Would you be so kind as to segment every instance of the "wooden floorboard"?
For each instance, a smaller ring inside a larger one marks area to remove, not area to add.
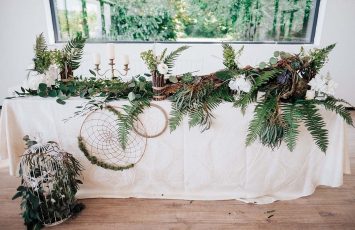
[[[343,187],[335,188],[321,186],[316,189],[315,193],[310,196],[290,201],[280,201],[265,205],[254,205],[232,200],[222,201],[196,201],[141,199],[86,199],[81,201],[87,206],[79,215],[60,225],[50,228],[54,230],[67,229],[80,230],[103,229],[107,230],[114,229],[288,229],[355,229],[355,128],[349,127],[349,138],[352,175],[345,175]],[[24,229],[23,222],[19,214],[19,200],[12,201],[11,198],[19,182],[17,178],[8,176],[8,168],[1,167],[0,172],[0,229]],[[355,119],[355,111],[352,115]]]

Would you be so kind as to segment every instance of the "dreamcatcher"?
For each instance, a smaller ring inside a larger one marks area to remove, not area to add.
[[[92,163],[104,168],[115,170],[121,170],[130,168],[140,161],[145,151],[147,141],[145,137],[140,135],[133,131],[129,132],[128,139],[125,150],[121,147],[119,140],[119,123],[117,115],[112,111],[104,107],[102,110],[97,110],[91,113],[85,118],[80,131],[79,142],[79,146],[86,156]],[[139,126],[139,132],[145,134],[144,126],[141,124]],[[136,122],[141,123],[138,119],[138,121]]]
[[[147,138],[153,138],[159,136],[167,129],[168,117],[165,111],[159,106],[155,104],[151,104],[150,108],[146,108],[142,114],[140,114],[128,136],[128,139],[125,150],[121,147],[119,140],[119,121],[116,113],[112,111],[112,107],[94,111],[87,116],[84,121],[80,130],[79,143],[80,148],[91,163],[107,169],[116,170],[121,170],[131,168],[141,160],[145,151],[147,142]],[[119,108],[114,108],[115,110],[119,110]]]

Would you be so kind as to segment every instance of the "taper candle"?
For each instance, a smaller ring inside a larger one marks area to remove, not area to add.
[[[129,65],[129,57],[127,54],[123,56],[123,65]]]
[[[108,53],[109,59],[115,59],[115,48],[113,43],[109,43],[108,46]]]
[[[101,63],[100,54],[98,53],[94,53],[93,57],[94,59],[94,64],[96,65],[100,65]]]

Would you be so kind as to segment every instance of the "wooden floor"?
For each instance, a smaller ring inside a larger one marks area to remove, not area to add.
[[[345,175],[343,187],[338,188],[318,187],[313,195],[291,201],[281,201],[266,205],[259,205],[247,204],[236,201],[194,201],[139,199],[91,199],[81,200],[87,206],[79,215],[60,225],[50,228],[54,230],[61,229],[87,230],[92,229],[199,229],[318,229],[355,229],[355,128],[349,128],[349,137],[352,175]],[[0,168],[0,229],[24,229],[23,222],[19,215],[19,201],[10,201],[19,182],[16,178],[8,176],[7,168]]]

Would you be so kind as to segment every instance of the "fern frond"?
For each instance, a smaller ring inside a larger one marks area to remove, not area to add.
[[[233,105],[234,107],[239,108],[240,106],[242,114],[245,114],[246,109],[248,105],[254,102],[256,102],[257,98],[257,91],[255,90],[253,90],[248,93],[242,93],[235,101]]]
[[[349,103],[342,99],[337,99],[333,97],[328,96],[325,100],[315,100],[314,102],[317,104],[324,106],[325,109],[332,111],[339,115],[344,119],[346,123],[352,126],[355,126],[353,125],[353,121],[351,115],[351,114],[343,104],[340,103],[343,103],[351,106]]]
[[[281,71],[277,69],[273,69],[275,70],[271,70],[265,71],[255,77],[254,78],[255,73],[251,76],[252,75],[246,76],[250,78],[252,77],[254,81],[254,83],[249,93],[242,93],[239,97],[234,103],[234,107],[238,108],[239,107],[240,107],[243,114],[244,114],[246,109],[249,104],[255,102],[257,99],[257,93],[260,87],[267,83],[272,79],[276,77]]]
[[[185,114],[186,114],[186,111],[182,111],[177,108],[176,103],[173,103],[172,106],[172,110],[170,114],[169,123],[170,132],[174,131],[181,123],[183,119]]]
[[[65,61],[71,68],[73,70],[78,69],[80,65],[80,61],[82,57],[83,53],[83,47],[84,49],[86,39],[84,37],[83,38],[81,33],[77,33],[77,35],[75,37],[68,41],[68,42],[63,49],[64,56],[66,60]]]
[[[332,44],[322,49],[315,49],[312,51],[310,53],[311,60],[310,61],[310,66],[314,69],[317,74],[320,69],[321,69],[328,60],[328,56],[329,54],[334,48],[336,44]]]
[[[327,149],[329,143],[328,136],[328,132],[326,128],[325,127],[326,125],[322,117],[318,112],[318,110],[315,103],[311,101],[303,101],[301,102],[302,106],[299,107],[298,111],[301,113],[302,117],[301,119],[303,120],[306,127],[312,136],[316,144],[321,150],[321,151],[325,153]]]
[[[36,57],[38,57],[42,56],[43,52],[47,50],[47,46],[45,38],[42,32],[41,34],[39,34],[36,38],[36,40],[34,48],[35,53]]]
[[[254,142],[262,132],[262,131],[275,109],[277,102],[277,101],[276,97],[267,98],[269,99],[258,103],[255,108],[254,113],[253,119],[249,122],[248,132],[246,140],[246,145],[248,146]]]
[[[173,51],[168,55],[166,57],[163,62],[168,66],[169,70],[168,74],[171,73],[171,69],[174,67],[174,63],[175,61],[181,53],[190,47],[191,46],[186,46],[182,46],[178,48],[174,51]]]
[[[123,150],[125,150],[127,145],[130,132],[133,130],[134,123],[138,121],[138,116],[143,112],[146,107],[150,106],[150,102],[149,99],[139,99],[141,100],[137,100],[130,102],[132,103],[128,105],[124,105],[122,108],[123,112],[118,111],[116,110],[111,106],[106,106],[109,110],[117,115],[118,123],[119,124],[118,133],[119,137],[118,138],[121,146]]]
[[[235,51],[231,45],[227,43],[223,43],[222,45],[223,49],[223,63],[226,68],[230,70],[237,70],[238,68],[238,66],[236,62],[235,63],[236,55]]]
[[[256,77],[254,79],[255,82],[253,86],[253,90],[256,90],[263,85],[267,83],[272,79],[277,77],[282,71],[282,70],[277,69],[274,69],[270,70],[264,71],[261,73]]]
[[[286,143],[289,150],[293,151],[296,145],[297,139],[299,135],[299,124],[301,116],[296,107],[295,104],[282,104],[283,118],[285,125],[284,139]]]

